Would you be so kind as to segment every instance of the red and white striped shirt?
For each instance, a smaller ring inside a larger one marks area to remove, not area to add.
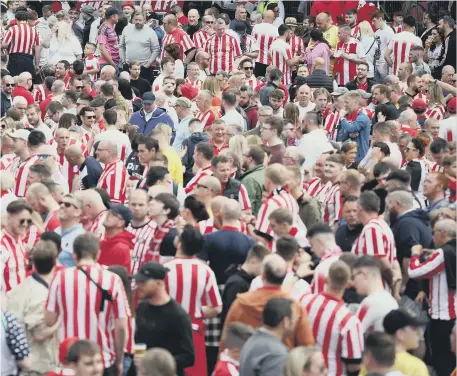
[[[3,171],[9,169],[12,165],[16,157],[16,154],[12,153],[13,154],[7,154],[3,155],[0,159],[0,171]]]
[[[343,300],[325,293],[316,295],[310,294],[306,295],[301,299],[301,303],[307,312],[310,323],[317,346],[322,350],[328,369],[328,374],[334,376],[342,376],[347,374],[345,364],[342,360],[361,360],[364,347],[363,335],[360,321],[345,305]]]
[[[30,157],[26,160],[22,162],[18,159],[19,167],[14,173],[16,182],[15,191],[15,195],[19,198],[23,198],[25,195],[27,187],[27,180],[29,172],[30,166],[34,165],[38,160],[38,156],[35,155]],[[14,169],[14,163],[12,167]]]
[[[205,306],[215,307],[222,306],[222,301],[214,273],[210,267],[202,261],[196,258],[181,258],[177,257],[163,265],[169,269],[165,282],[167,290],[172,298],[176,300],[186,311],[192,319],[203,318],[203,313],[202,308]]]
[[[34,88],[32,93],[35,101],[39,103],[46,99],[46,91],[44,87],[44,84],[40,84],[38,85],[34,85]]]
[[[449,289],[446,274],[444,253],[442,249],[437,249],[421,264],[419,257],[414,255],[411,257],[408,270],[408,274],[410,278],[419,279],[429,279],[429,295],[430,305],[429,312],[432,319],[441,320],[451,320],[456,319],[456,290]]]
[[[48,213],[44,222],[44,231],[54,231],[59,227],[61,226],[59,215],[59,208],[55,210],[51,211]]]
[[[85,274],[76,267],[67,268],[58,272],[49,287],[49,294],[46,306],[46,311],[58,313],[62,321],[60,328],[60,337],[61,341],[69,337],[75,337],[90,340],[98,344],[102,350],[102,355],[105,368],[112,366],[115,359],[115,340],[112,329],[115,320],[130,317],[130,310],[125,291],[119,276],[104,269],[99,265],[81,265],[80,267],[89,274],[92,280],[97,282],[100,287],[108,291],[113,301],[104,300],[104,311],[100,311],[102,292]]]
[[[262,83],[258,78],[253,75],[250,77],[252,78],[246,79],[245,83],[246,85],[251,87],[254,91],[259,85],[262,85]]]
[[[277,39],[273,41],[270,47],[269,54],[271,60],[271,64],[283,72],[282,83],[285,85],[290,85],[292,82],[291,78],[292,74],[292,69],[287,63],[287,61],[293,58],[293,53],[291,48],[289,44],[281,39]]]
[[[272,24],[262,23],[254,26],[252,32],[252,36],[255,38],[259,45],[259,54],[256,60],[256,62],[266,65],[270,64],[269,56],[269,52],[271,45],[275,39],[279,36],[278,32],[278,28]]]
[[[221,38],[216,35],[211,36],[205,43],[204,51],[210,54],[210,62],[209,71],[215,75],[219,71],[232,72],[233,68],[233,64],[236,58],[242,55],[241,49],[238,40],[229,34],[225,33]]]
[[[332,186],[330,182],[323,183],[321,179],[318,177],[313,177],[307,182],[306,183],[306,187],[304,184],[304,190],[306,194],[312,197],[318,199],[319,203],[323,203],[326,195],[328,191]]]
[[[359,39],[360,37],[360,30],[358,25],[355,25],[351,30],[351,37],[356,38],[354,39]]]
[[[288,191],[282,188],[276,188],[273,192],[269,197],[265,199],[260,208],[258,213],[256,222],[255,229],[260,232],[267,235],[272,236],[274,235],[272,230],[271,230],[269,218],[270,214],[275,210],[279,208],[287,208],[291,213],[294,220],[294,225],[297,225],[297,220],[299,216],[299,209],[297,201],[292,197]]]
[[[336,82],[341,86],[345,85],[347,82],[351,81],[356,77],[357,73],[356,66],[358,65],[354,62],[349,60],[342,57],[337,57],[338,60],[342,60],[342,69],[336,73]],[[337,42],[336,51],[340,54],[344,53],[353,56],[355,55],[357,58],[361,59],[366,57],[362,44],[358,40],[351,37],[348,43]]]
[[[28,262],[28,257],[27,250],[23,241],[20,237],[15,237],[4,229],[0,233],[1,238],[0,241],[0,252],[2,264],[2,271],[3,277],[1,290],[7,292],[22,282],[26,276],[26,269]]]
[[[305,50],[304,43],[303,39],[293,34],[289,42],[289,43],[291,47],[293,57],[294,56],[300,56]]]
[[[324,199],[323,221],[331,226],[333,226],[335,222],[339,221],[342,217],[342,204],[343,198],[340,191],[339,181],[331,186],[326,195]]]
[[[204,235],[215,232],[221,229],[214,224],[214,218],[209,218],[209,219],[201,221],[196,224],[196,228],[200,231],[202,235]],[[238,221],[238,231],[244,234],[248,235],[246,223],[244,222]]]
[[[391,52],[393,64],[393,74],[397,74],[398,69],[400,65],[405,62],[409,62],[409,56],[411,48],[417,45],[421,46],[422,42],[420,38],[416,36],[412,33],[404,31],[394,35],[389,44],[389,48]]]
[[[196,48],[199,49],[204,49],[205,45],[207,41],[212,35],[208,33],[203,29],[202,29],[193,34],[193,42]]]
[[[342,253],[341,248],[337,246],[334,248],[332,248],[325,251],[323,256],[320,261],[315,270],[313,279],[311,285],[311,289],[314,294],[316,294],[324,292],[325,284],[328,274],[330,268],[333,263],[338,260]]]
[[[204,113],[200,112],[197,113],[196,116],[202,123],[205,129],[209,127],[213,124],[216,119],[216,116],[213,110],[210,109],[205,112]]]
[[[440,120],[444,119],[445,111],[445,109],[443,105],[437,104],[439,105],[436,105],[432,108],[427,110],[425,114],[426,118],[431,118],[433,119]]]
[[[73,166],[69,163],[65,157],[64,153],[58,153],[59,161],[61,168],[62,173],[65,179],[67,180],[70,193],[72,190],[74,177],[79,175],[79,168],[77,165]],[[81,146],[85,146],[81,144]]]
[[[231,358],[228,354],[228,349],[221,353],[218,361],[214,369],[212,376],[239,376],[239,362]]]
[[[170,44],[176,43],[180,45],[180,60],[184,60],[185,54],[186,53],[195,47],[194,43],[188,34],[180,28],[176,27],[172,32],[165,35],[162,41],[163,46]],[[165,50],[163,47],[161,55],[161,59],[163,59],[165,55]]]
[[[325,117],[324,122],[324,129],[327,133],[329,140],[336,141],[337,134],[339,121],[340,121],[340,112],[336,110],[334,112],[330,111],[329,111]]]
[[[90,232],[96,235],[99,239],[103,239],[105,234],[105,229],[104,225],[103,225],[107,215],[107,210],[104,210],[97,215],[92,224],[90,228]]]
[[[134,248],[131,257],[131,267],[130,274],[133,275],[137,273],[144,261],[145,256],[149,248],[149,245],[154,235],[154,232],[156,228],[156,223],[151,220],[140,227],[134,227],[131,222],[125,230],[136,236],[135,237],[134,242]]]
[[[378,258],[386,257],[391,265],[393,264],[396,259],[396,249],[394,236],[391,229],[383,219],[379,218],[375,218],[370,220],[365,224],[361,233],[354,243],[352,250],[353,253],[358,256],[369,255]]]
[[[210,176],[214,173],[212,171],[212,167],[211,165],[203,169],[199,169],[196,173],[194,177],[189,181],[184,190],[185,190],[186,194],[188,194],[194,190],[199,182],[203,177]]]
[[[185,82],[198,89],[198,90],[202,90],[204,82],[202,80],[198,79],[194,81],[192,81],[188,78],[186,78]]]
[[[125,203],[126,188],[127,176],[127,172],[124,165],[122,161],[118,159],[116,161],[106,164],[105,168],[98,182],[97,187],[101,188],[106,190],[110,197],[113,203]]]
[[[30,250],[37,244],[40,239],[41,235],[41,232],[36,225],[32,223],[29,227],[23,239],[23,242],[26,247],[26,249]]]
[[[34,55],[34,48],[40,45],[39,40],[39,35],[36,29],[30,26],[26,23],[21,23],[11,27],[7,30],[6,34],[3,40],[3,44],[9,44],[9,54],[17,53],[21,53],[30,55]]]
[[[363,300],[358,308],[357,315],[362,325],[363,334],[375,331],[384,331],[383,322],[385,316],[391,311],[399,307],[397,302],[389,292],[385,290],[380,290],[370,294],[365,298]]]
[[[394,30],[395,34],[398,34],[402,32],[403,31],[402,26],[403,25],[396,26],[392,25],[392,29]]]

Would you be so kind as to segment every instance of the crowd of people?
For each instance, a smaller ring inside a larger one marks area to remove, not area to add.
[[[346,376],[448,376],[456,374],[456,155],[457,125],[456,24],[449,14],[424,13],[423,22],[399,11],[387,15],[370,2],[303,1],[293,18],[287,15],[282,0],[207,3],[203,10],[185,6],[182,1],[84,1],[40,2],[3,0],[2,5],[1,46],[1,296],[2,300],[1,363],[2,375],[151,376]]]

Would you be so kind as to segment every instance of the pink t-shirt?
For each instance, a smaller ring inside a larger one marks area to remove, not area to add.
[[[103,44],[110,55],[114,63],[118,64],[120,60],[119,51],[119,40],[114,28],[109,25],[108,23],[104,22],[100,27],[99,31],[98,40],[97,40],[99,44]],[[101,64],[109,64],[101,54],[99,62]]]
[[[328,45],[322,42],[318,42],[318,43],[312,46],[306,48],[305,53],[305,57],[304,59],[308,66],[309,70],[311,70],[312,65],[315,59],[319,57],[323,58],[325,62],[325,67],[324,69],[328,75],[329,69],[329,64],[331,55],[331,51]]]

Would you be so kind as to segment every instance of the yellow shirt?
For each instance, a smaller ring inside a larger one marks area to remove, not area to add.
[[[166,149],[161,153],[166,156],[168,160],[168,169],[173,180],[174,181],[182,186],[183,186],[183,168],[181,160],[179,156],[174,148],[170,146],[170,147]]]
[[[329,44],[333,54],[334,53],[335,53],[338,41],[339,41],[338,34],[338,27],[334,25],[333,24],[330,28],[323,32],[323,35]],[[333,76],[333,67],[334,59],[333,56],[330,60],[329,71],[329,76]]]
[[[392,371],[399,371],[406,376],[429,376],[429,373],[427,367],[424,362],[420,359],[412,355],[405,351],[397,353],[394,365],[392,368]],[[364,365],[362,365],[358,376],[367,376],[367,371]]]

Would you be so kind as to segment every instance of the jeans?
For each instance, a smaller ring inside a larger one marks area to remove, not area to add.
[[[124,354],[123,365],[123,376],[126,376],[133,362],[133,355],[131,354]]]

